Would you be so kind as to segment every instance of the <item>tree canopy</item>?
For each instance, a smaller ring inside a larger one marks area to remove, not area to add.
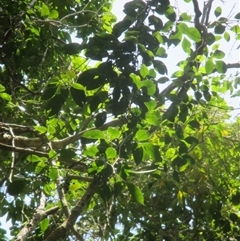
[[[2,0],[0,4],[0,166],[1,173],[0,184],[0,216],[10,220],[12,240],[19,241],[32,240],[36,241],[69,240],[132,240],[175,241],[186,240],[203,241],[222,240],[227,241],[240,240],[240,165],[239,118],[229,121],[231,108],[224,98],[225,92],[238,98],[240,79],[239,72],[240,62],[225,62],[227,50],[222,48],[222,43],[233,39],[237,44],[228,46],[233,51],[239,51],[240,29],[240,13],[232,11],[227,17],[222,14],[222,2],[215,8],[212,0],[205,1],[203,6],[196,0],[177,1],[180,6],[183,2],[191,8],[191,12],[182,12],[169,0],[134,0],[126,3],[123,10],[125,17],[119,22],[111,11],[113,1],[101,0],[60,0],[31,0]],[[183,52],[182,58],[171,74],[166,63],[169,48],[174,47]],[[4,226],[0,222],[0,240],[8,240]],[[72,41],[73,36],[77,38],[77,42]]]

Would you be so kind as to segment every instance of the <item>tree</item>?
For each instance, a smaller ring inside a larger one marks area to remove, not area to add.
[[[238,240],[240,236],[239,206],[240,202],[239,181],[239,119],[229,124],[227,112],[229,108],[221,95],[230,90],[233,95],[238,96],[239,74],[230,79],[227,70],[239,68],[240,63],[225,63],[220,40],[228,41],[233,37],[240,40],[239,13],[231,17],[222,17],[220,6],[212,10],[213,0],[208,0],[201,10],[197,0],[185,0],[193,8],[194,17],[184,12],[178,16],[175,9],[169,0],[130,1],[124,5],[125,19],[116,23],[116,18],[111,12],[111,1],[4,1],[0,3],[1,19],[0,34],[1,48],[0,98],[1,104],[0,140],[1,162],[1,216],[6,214],[12,225],[11,232],[15,241],[32,240],[189,240]],[[171,77],[164,62],[170,46],[182,49],[188,57],[179,62]],[[73,33],[79,39],[79,43],[71,42]],[[8,240],[1,228],[1,240]],[[209,19],[213,10],[216,19]]]

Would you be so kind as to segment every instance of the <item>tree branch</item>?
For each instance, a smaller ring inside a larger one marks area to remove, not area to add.
[[[51,143],[52,148],[55,149],[61,149],[70,144],[74,143],[79,140],[83,135],[86,132],[90,130],[107,130],[109,126],[110,127],[119,127],[124,123],[122,119],[118,119],[111,121],[98,128],[95,127],[84,130],[76,134],[59,140],[55,140],[49,141],[45,136],[32,138],[27,137],[23,136],[15,136],[15,145],[22,148],[18,149],[21,150],[23,152],[28,152],[26,151],[34,152],[34,150],[29,151],[29,148],[38,148],[43,147],[47,145],[47,143]],[[7,143],[12,141],[12,136],[6,133],[4,133],[4,134],[0,136],[0,142]],[[2,147],[1,146],[5,146],[9,148],[13,151],[17,151],[19,150],[15,148],[12,148],[12,146],[0,143],[0,149]],[[39,151],[35,151],[36,153]],[[44,153],[40,153],[38,154],[42,154]]]
[[[48,153],[47,152],[43,152],[35,150],[30,148],[14,147],[10,145],[5,144],[0,142],[0,149],[9,150],[9,151],[23,153],[27,154],[31,155],[29,154],[34,154],[44,157],[49,157]]]
[[[89,203],[91,199],[97,190],[97,188],[101,185],[103,180],[97,175],[94,178],[88,187],[85,193],[72,210],[70,216],[47,237],[44,241],[49,241],[58,240],[59,237],[61,237],[65,236],[68,230],[72,228],[75,223],[77,219],[81,214],[84,209]]]
[[[56,213],[59,209],[59,207],[54,207],[50,209],[45,211],[45,208],[46,198],[43,192],[41,194],[40,203],[38,207],[34,213],[32,218],[20,231],[14,240],[15,241],[25,241],[32,231],[34,231],[40,222],[49,215],[52,214]]]

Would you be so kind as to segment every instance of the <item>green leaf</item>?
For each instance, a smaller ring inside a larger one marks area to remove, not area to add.
[[[225,25],[219,24],[215,26],[214,31],[216,34],[223,34],[225,32],[225,28],[227,27],[223,26]]]
[[[14,196],[19,194],[23,191],[26,184],[26,181],[24,180],[16,180],[14,181],[7,186],[7,193],[10,195]]]
[[[185,52],[189,54],[191,53],[191,45],[190,41],[188,41],[184,36],[182,43],[182,47],[184,51]]]
[[[138,141],[142,141],[150,139],[149,138],[149,133],[145,130],[138,130],[136,134],[136,140]]]
[[[43,3],[41,10],[41,15],[42,17],[46,17],[49,16],[50,12],[48,6]]]
[[[175,158],[172,162],[173,165],[179,167],[179,168],[183,166],[187,163],[187,160],[179,156]]]
[[[212,60],[213,59],[209,59],[206,61],[205,68],[207,74],[211,74],[213,72],[214,68],[214,64]]]
[[[132,197],[134,201],[136,201],[141,204],[144,205],[144,197],[142,192],[140,188],[135,185],[131,183],[127,183],[127,185],[129,192]]]
[[[209,46],[213,44],[216,40],[214,34],[212,33],[207,33],[206,36],[206,42],[208,46],[209,44]]]
[[[199,142],[197,138],[196,140],[196,138],[192,136],[189,136],[184,139],[187,143],[188,143],[192,145],[197,145]]]
[[[38,163],[35,169],[35,171],[38,175],[46,166],[45,162],[42,161],[38,162]]]
[[[11,101],[12,99],[10,95],[6,93],[0,93],[0,98],[1,98],[7,101]]]
[[[4,92],[5,91],[5,87],[4,86],[0,84],[0,92]]]
[[[70,160],[76,156],[76,155],[75,151],[74,151],[70,149],[62,149],[60,152],[59,160],[61,161],[65,161],[65,162]]]
[[[167,10],[164,12],[165,16],[170,20],[173,22],[177,21],[176,20],[176,14],[173,7],[169,6],[168,6]]]
[[[58,177],[58,172],[57,168],[53,167],[50,167],[49,170],[48,177],[53,180],[56,180]]]
[[[227,66],[224,61],[217,61],[215,62],[215,66],[216,68],[218,73],[226,73],[227,71]]]
[[[214,13],[216,17],[220,16],[222,14],[222,10],[221,7],[218,6],[215,10]]]
[[[95,122],[94,123],[97,128],[103,125],[105,122],[107,118],[107,112],[100,112],[102,113],[98,113],[95,118]]]
[[[178,109],[177,105],[173,104],[166,110],[166,111],[163,115],[162,119],[164,120],[166,119],[172,122],[174,122],[175,118],[176,117],[178,113]]]
[[[188,22],[192,19],[191,15],[189,15],[186,13],[182,13],[180,16],[180,21],[184,21]]]
[[[225,53],[223,51],[219,50],[215,50],[215,52],[213,54],[213,58],[220,59],[224,58],[225,57]]]
[[[177,26],[177,27],[181,33],[186,34],[187,34],[189,28],[188,28],[187,24],[183,23],[179,23]]]
[[[113,28],[113,34],[117,37],[118,37],[131,26],[134,21],[133,19],[129,18],[125,18],[125,19],[121,21],[116,24],[115,25]]]
[[[147,88],[147,93],[150,97],[151,96],[156,92],[156,86],[152,80],[146,80],[142,82],[142,86],[143,86]]]
[[[147,102],[144,102],[144,103],[148,109],[149,110],[154,110],[157,105],[157,104],[155,100],[151,100]]]
[[[240,12],[236,14],[234,18],[236,19],[240,19]]]
[[[83,49],[82,45],[81,45],[78,43],[71,43],[67,44],[62,48],[65,53],[69,55],[72,55],[79,54],[82,49]]]
[[[40,223],[40,227],[42,232],[45,232],[49,226],[50,221],[48,220],[50,219],[47,218],[43,219]]]
[[[179,190],[177,194],[177,199],[181,208],[184,208],[183,194],[183,192]]]
[[[209,91],[203,91],[203,94],[206,101],[210,101],[211,99],[211,93],[210,95]]]
[[[238,25],[233,25],[235,26],[231,27],[231,29],[235,34],[239,35],[240,33],[240,26]],[[239,36],[236,36],[236,39],[239,40]]]
[[[107,159],[111,159],[116,158],[117,154],[117,152],[114,148],[110,147],[109,146],[105,152],[106,156]]]
[[[99,151],[97,147],[94,145],[92,146],[90,146],[86,148],[85,149],[83,153],[84,153],[84,155],[90,156],[94,157]]]
[[[32,154],[33,155],[29,155],[27,158],[28,161],[31,162],[37,162],[41,161],[41,158],[39,156]]]
[[[52,134],[56,133],[56,127],[55,129],[52,125],[48,125],[47,127],[47,131],[48,133],[54,135]]]
[[[80,90],[85,90],[86,88],[82,85],[78,83],[73,83],[72,87],[75,89]]]
[[[200,123],[198,121],[194,120],[192,121],[191,121],[187,124],[191,126],[190,127],[194,128],[195,129],[199,129],[200,127]]]
[[[159,115],[159,112],[154,111],[150,112],[150,111],[146,113],[146,115],[145,120],[146,120],[148,124],[152,125],[157,126],[160,124],[161,117],[157,115]]]
[[[162,160],[160,154],[159,150],[159,146],[156,146],[150,143],[146,142],[142,143],[140,143],[140,144],[144,151],[144,158],[149,158],[147,159],[151,158],[154,162],[160,162]]]
[[[130,76],[137,87],[139,90],[142,86],[141,78],[137,75],[133,73],[131,73]]]
[[[134,150],[133,151],[133,156],[135,164],[138,165],[142,162],[143,158],[143,151],[142,147],[139,147]]]
[[[73,87],[71,87],[70,90],[72,97],[74,101],[79,107],[83,107],[85,105],[86,99],[85,91],[83,90],[76,89]]]
[[[58,94],[53,97],[53,98],[49,100],[46,106],[46,109],[49,110],[50,110],[49,115],[50,116],[58,114],[62,107],[65,101],[65,98],[60,94]]]
[[[164,57],[168,57],[167,56],[165,48],[161,47],[160,47],[157,49],[156,56],[164,58]]]
[[[201,35],[199,31],[195,28],[194,27],[190,27],[187,32],[186,35],[191,39],[196,42],[202,41],[201,40]]]
[[[99,130],[89,130],[85,132],[82,136],[86,138],[95,139],[105,139],[105,136],[103,132]]]
[[[160,31],[163,27],[163,23],[161,19],[154,15],[152,15],[148,17],[149,25],[154,25],[155,30]]]
[[[145,78],[148,74],[149,71],[148,70],[147,66],[143,64],[142,64],[140,69],[140,73],[143,78]]]
[[[163,74],[163,75],[168,73],[167,67],[166,66],[162,61],[158,60],[154,60],[153,62],[154,68],[156,68],[158,72],[158,73]]]
[[[228,32],[224,32],[224,38],[228,43],[230,40],[230,34]]]
[[[49,16],[50,19],[57,19],[59,15],[58,11],[54,10],[52,10]]]
[[[197,101],[199,101],[202,97],[202,96],[201,92],[197,91],[194,93],[194,94]]]
[[[48,85],[45,89],[41,97],[42,100],[47,100],[53,97],[56,92],[57,88],[57,86],[55,85]]]
[[[167,77],[162,77],[158,79],[157,82],[161,84],[167,83],[169,80],[169,78]]]
[[[47,132],[47,128],[43,126],[34,126],[34,129],[39,132],[39,133],[44,134]]]
[[[111,141],[112,140],[119,138],[120,134],[121,134],[119,130],[117,128],[113,127],[109,127],[107,130],[107,134]]]

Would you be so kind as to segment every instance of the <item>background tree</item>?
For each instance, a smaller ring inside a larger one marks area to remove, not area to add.
[[[229,90],[238,97],[239,73],[230,79],[227,71],[232,68],[239,68],[240,63],[225,63],[220,40],[228,41],[232,37],[240,39],[239,13],[230,17],[221,16],[221,6],[212,10],[212,0],[207,1],[201,10],[197,0],[185,1],[192,7],[193,17],[187,13],[178,14],[169,0],[130,1],[124,5],[125,19],[116,23],[116,18],[111,12],[111,1],[25,1],[2,1],[0,7],[1,14],[0,37],[1,64],[0,81],[1,120],[0,124],[1,178],[1,216],[6,214],[12,223],[11,233],[15,241],[32,240],[189,240],[238,240],[240,236],[239,225],[239,137],[238,120],[234,123],[228,123],[228,107],[221,95]],[[187,56],[176,65],[176,70],[170,77],[163,59],[167,57],[167,48],[173,45],[183,50]],[[70,42],[72,33],[79,39],[79,43]],[[1,239],[7,239],[2,228]],[[216,16],[210,20],[211,12]]]

